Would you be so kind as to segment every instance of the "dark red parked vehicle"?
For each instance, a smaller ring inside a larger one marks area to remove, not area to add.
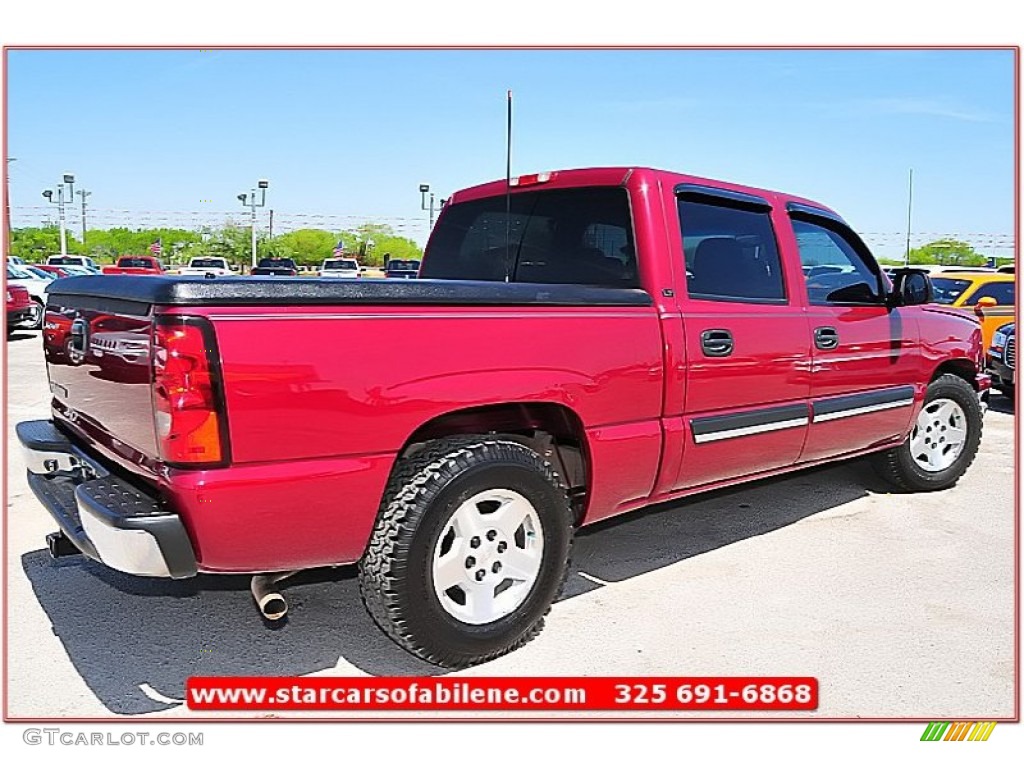
[[[50,273],[54,275],[58,278],[70,276],[72,274],[60,266],[48,264],[33,264],[36,268]]]
[[[6,288],[6,319],[7,335],[10,336],[19,324],[31,319],[34,305],[28,290],[20,285],[8,284]]]
[[[164,275],[163,266],[159,259],[152,256],[137,255],[119,257],[114,265],[101,267],[102,274],[109,275]]]
[[[52,288],[47,314],[71,317],[69,349],[80,365],[49,359],[53,419],[18,424],[33,489],[63,530],[50,540],[56,554],[74,547],[117,570],[179,579],[197,573],[253,573],[252,590],[266,617],[281,616],[287,607],[273,583],[297,569],[358,562],[361,594],[374,620],[395,642],[423,659],[458,668],[514,650],[536,635],[565,578],[575,529],[653,503],[840,459],[871,453],[882,475],[903,490],[926,491],[954,485],[976,455],[987,388],[977,320],[932,304],[929,278],[916,270],[898,270],[890,284],[860,238],[837,214],[813,200],[646,168],[601,168],[518,177],[507,198],[504,180],[457,192],[439,216],[416,280],[340,281],[292,279],[285,294],[274,281],[81,277],[61,281]],[[383,330],[405,341],[400,355],[379,341]]]

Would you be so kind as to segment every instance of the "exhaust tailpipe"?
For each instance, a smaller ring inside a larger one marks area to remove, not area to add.
[[[275,573],[257,574],[252,577],[250,587],[252,594],[263,617],[270,621],[276,621],[284,618],[287,612],[287,602],[275,585],[279,582],[297,573],[297,571]]]

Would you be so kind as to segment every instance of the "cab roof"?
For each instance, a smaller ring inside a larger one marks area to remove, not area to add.
[[[514,185],[511,189],[511,194],[542,189],[563,189],[577,187],[610,186],[623,186],[661,181],[669,189],[681,184],[700,185],[765,198],[774,205],[796,202],[826,211],[836,215],[832,209],[816,201],[787,193],[739,184],[731,182],[641,166],[615,166],[556,170],[513,176],[512,179],[531,179],[540,175],[549,176],[547,180],[521,185]],[[454,203],[506,194],[506,179],[500,179],[460,190],[451,196],[450,202]]]

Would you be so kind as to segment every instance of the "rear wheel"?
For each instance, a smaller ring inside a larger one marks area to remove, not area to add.
[[[929,384],[923,407],[907,440],[900,446],[876,455],[875,467],[886,480],[906,490],[913,491],[940,490],[954,485],[974,460],[981,438],[983,415],[976,393],[966,381],[952,374],[944,374]]]
[[[456,437],[432,442],[422,452],[400,462],[393,473],[367,551],[360,564],[360,589],[365,605],[378,625],[398,644],[424,660],[456,669],[487,661],[522,646],[540,632],[545,617],[565,580],[572,537],[572,517],[566,489],[548,461],[526,446],[507,437]]]

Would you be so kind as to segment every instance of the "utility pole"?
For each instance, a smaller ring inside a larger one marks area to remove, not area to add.
[[[57,201],[59,217],[60,235],[60,252],[62,256],[67,256],[67,250],[66,221],[65,214],[65,185],[69,189],[68,196],[69,200],[73,203],[74,191],[74,175],[69,173],[64,173],[62,182],[57,185]],[[53,203],[53,190],[44,190],[41,194],[51,203]]]
[[[269,213],[269,238],[272,239],[273,237],[273,232],[274,210],[270,208]]]
[[[84,189],[81,189],[76,193],[80,196],[82,209],[81,218],[81,229],[82,235],[81,240],[84,248],[86,241],[86,233],[87,229],[86,222],[86,209],[87,205],[86,200],[92,193]]]
[[[257,262],[256,208],[265,206],[266,202],[266,191],[269,185],[269,181],[265,179],[259,179],[257,186],[261,192],[261,198],[259,203],[256,202],[256,190],[252,189],[249,194],[242,193],[236,196],[244,206],[250,207],[251,213],[251,248],[252,268],[256,268]]]

